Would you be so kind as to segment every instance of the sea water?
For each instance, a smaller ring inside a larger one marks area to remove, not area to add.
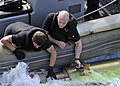
[[[46,83],[40,83],[40,79],[39,75],[36,74],[31,80],[31,76],[30,78],[28,70],[28,66],[27,64],[23,62],[19,62],[17,66],[14,68],[13,68],[10,70],[3,73],[0,78],[0,86],[120,86],[120,81],[119,77],[113,77],[108,80],[109,79],[103,79],[105,78],[109,78],[111,74],[111,76],[120,76],[119,71],[119,69],[113,72],[113,70],[111,73],[109,72],[106,73],[106,71],[102,72],[101,73],[92,71],[92,75],[88,76],[79,76],[78,73],[73,74],[73,80],[69,81],[59,80],[52,80],[49,78],[48,77],[48,82]],[[117,71],[119,73],[116,75]],[[104,81],[107,80],[109,81]],[[107,77],[108,75],[109,77]],[[82,80],[83,79],[85,80]]]
[[[47,79],[47,83],[40,83],[40,79],[39,75],[36,74],[32,79],[29,75],[29,71],[28,73],[29,66],[25,63],[23,62],[19,62],[17,66],[15,68],[11,68],[10,70],[3,73],[0,77],[0,86],[120,86],[120,68],[115,68],[111,70],[96,71],[90,70],[90,74],[83,76],[81,76],[79,72],[73,73],[71,74],[72,80],[65,81],[63,80],[52,80],[49,78]],[[111,57],[112,58],[120,58],[120,50],[119,52],[111,53],[112,54],[107,54],[103,56],[99,57],[97,57],[94,59],[86,60],[86,62],[89,61],[89,62],[91,61],[98,60],[102,60],[102,57],[108,59]]]

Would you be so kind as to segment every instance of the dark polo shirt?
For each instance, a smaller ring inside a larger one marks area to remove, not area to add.
[[[65,27],[61,29],[60,27],[59,29],[57,18],[58,14],[56,13],[52,13],[48,14],[48,15],[45,20],[43,24],[43,29],[44,29],[49,32],[47,33],[52,36],[51,37],[57,40],[67,42],[71,40],[73,40],[75,42],[79,40],[80,38],[80,36],[76,28],[77,24],[77,21],[73,18],[71,18],[72,16],[70,18],[70,20]]]
[[[32,41],[32,37],[35,32],[38,31],[44,32],[46,35],[45,31],[40,28],[29,25],[22,22],[17,22],[12,24],[11,24],[8,26],[6,31],[8,35],[9,34],[10,35],[11,33],[12,37],[12,43],[19,47],[24,49],[27,50],[33,50],[37,51],[40,50],[44,50],[50,48],[51,44],[52,45],[50,41],[49,42],[49,38],[46,43],[45,41],[45,44],[37,49],[38,48],[35,48]]]

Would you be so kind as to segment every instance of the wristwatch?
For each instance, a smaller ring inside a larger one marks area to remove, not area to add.
[[[81,60],[79,58],[75,58],[75,60]]]

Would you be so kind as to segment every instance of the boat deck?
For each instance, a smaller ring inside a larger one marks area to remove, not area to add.
[[[120,12],[120,0],[116,0],[117,1],[109,6],[107,6],[105,9],[106,11],[109,12],[109,14],[113,15],[112,14],[119,13]],[[102,6],[105,5],[110,2],[114,0],[100,0],[100,4]],[[112,6],[111,6],[112,5]]]

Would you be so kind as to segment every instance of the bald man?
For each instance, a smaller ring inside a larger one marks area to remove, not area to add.
[[[80,68],[81,63],[80,62],[80,56],[82,48],[82,44],[79,33],[78,32],[76,28],[77,24],[77,22],[74,16],[66,11],[65,10],[61,10],[63,11],[60,11],[56,13],[52,13],[48,14],[48,15],[45,20],[43,24],[43,28],[47,31],[48,31],[49,37],[51,41],[57,45],[62,49],[66,46],[66,42],[73,41],[75,44],[75,63],[77,64],[76,68]]]

